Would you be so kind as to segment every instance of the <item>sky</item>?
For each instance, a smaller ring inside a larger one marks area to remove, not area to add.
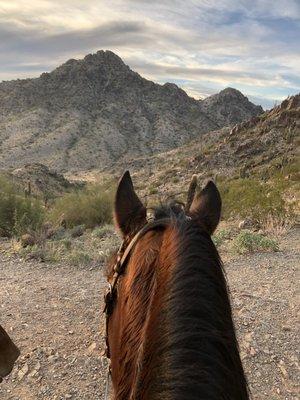
[[[0,0],[0,81],[38,76],[43,72],[49,71],[71,58],[79,58],[102,49],[114,51],[133,69],[146,78],[159,83],[172,82],[183,88],[188,94],[196,98],[203,98],[230,86],[242,91],[249,99],[265,108],[270,108],[288,96],[300,92],[300,0],[114,0]]]

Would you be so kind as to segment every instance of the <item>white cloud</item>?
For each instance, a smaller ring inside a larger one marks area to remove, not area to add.
[[[202,92],[207,93],[229,85],[252,90],[254,96],[284,96],[297,89],[300,74],[299,47],[296,33],[299,33],[300,4],[298,0],[191,0],[169,0],[149,2],[145,0],[30,0],[0,0],[0,59],[0,80],[27,76],[35,76],[44,71],[49,70],[69,58],[79,57],[102,48],[117,52],[132,67],[143,75],[156,81],[169,80],[180,80],[188,82],[189,93],[199,93],[199,85],[203,88]]]

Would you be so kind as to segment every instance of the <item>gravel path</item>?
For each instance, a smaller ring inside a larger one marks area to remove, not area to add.
[[[0,398],[4,400],[63,399],[92,400],[103,399],[105,371],[101,364],[101,347],[103,343],[103,322],[101,314],[104,283],[101,269],[83,269],[62,265],[49,265],[8,258],[0,253],[0,304],[1,310],[0,321],[19,346],[22,354],[13,372],[0,386]],[[253,397],[258,400],[297,399],[297,384],[300,380],[297,352],[297,308],[296,293],[299,268],[299,232],[293,231],[281,243],[282,252],[256,254],[225,261],[225,265],[231,291],[242,356]]]

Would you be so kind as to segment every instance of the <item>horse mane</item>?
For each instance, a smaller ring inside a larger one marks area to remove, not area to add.
[[[181,203],[173,203],[169,205],[163,205],[153,210],[154,219],[169,217],[171,221],[170,226],[163,231],[149,233],[140,240],[129,261],[132,280],[131,286],[126,282],[127,291],[125,303],[132,302],[129,306],[130,314],[124,332],[121,346],[132,352],[132,358],[126,362],[129,366],[134,360],[136,366],[130,383],[130,376],[122,377],[116,399],[187,400],[248,400],[248,389],[238,350],[227,285],[222,263],[215,247],[208,233],[198,223],[187,218]],[[136,338],[132,341],[132,335],[143,335],[143,340]],[[129,393],[128,382],[132,385]],[[132,348],[128,347],[130,339]],[[124,398],[119,393],[125,393]],[[145,282],[146,277],[150,282]],[[141,254],[143,247],[145,252]]]

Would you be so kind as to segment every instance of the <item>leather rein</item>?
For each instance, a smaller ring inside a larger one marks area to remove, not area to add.
[[[163,218],[156,220],[149,220],[135,235],[130,241],[125,237],[117,253],[117,259],[115,265],[114,263],[112,280],[109,284],[109,287],[107,292],[104,297],[104,302],[105,304],[103,312],[105,313],[106,320],[105,335],[105,345],[104,356],[108,359],[110,359],[110,352],[108,338],[108,328],[109,320],[114,308],[115,303],[117,299],[117,290],[118,284],[120,277],[124,274],[129,256],[131,252],[134,248],[141,237],[142,237],[148,232],[156,228],[165,228],[170,225],[172,219],[168,218]]]

